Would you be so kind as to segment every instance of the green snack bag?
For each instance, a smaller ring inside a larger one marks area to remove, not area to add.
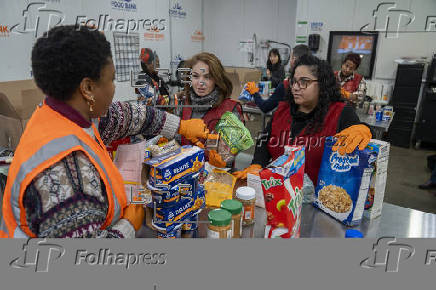
[[[237,116],[230,112],[225,112],[222,116],[216,125],[215,130],[220,136],[226,144],[230,149],[230,153],[234,155],[240,152],[248,149],[255,144],[249,131],[239,119]]]

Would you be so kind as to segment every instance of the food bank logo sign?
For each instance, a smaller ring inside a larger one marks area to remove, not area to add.
[[[23,10],[22,14],[23,18],[21,22],[10,27],[10,32],[18,34],[24,34],[33,33],[35,38],[41,36],[41,32],[40,27],[46,28],[42,30],[43,31],[48,31],[52,28],[64,22],[65,16],[62,11],[52,9],[48,9],[45,2],[32,2]]]
[[[48,272],[50,264],[59,259],[64,255],[65,249],[61,246],[56,244],[48,243],[46,239],[29,239],[23,246],[23,255],[14,259],[10,263],[10,267],[17,269],[27,269],[29,268],[34,269],[35,272]]]
[[[373,251],[371,256],[362,261],[360,265],[362,268],[371,269],[384,268],[385,272],[398,272],[400,263],[412,258],[415,254],[415,250],[412,246],[405,244],[395,243],[397,238],[391,237],[383,237],[378,240],[376,244],[373,245]]]
[[[125,11],[132,12],[136,12],[137,10],[137,8],[136,3],[131,0],[122,0],[116,1],[118,0],[112,0],[111,3],[111,5],[112,9]]]
[[[185,10],[183,8],[180,3],[176,2],[169,10],[169,13],[170,17],[181,18],[186,18],[187,14]]]
[[[0,24],[0,38],[3,37],[8,37],[10,35],[10,31],[8,27],[9,26],[3,25]]]

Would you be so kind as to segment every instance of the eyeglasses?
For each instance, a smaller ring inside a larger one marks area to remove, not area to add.
[[[298,88],[302,89],[306,89],[311,83],[319,81],[316,79],[304,78],[304,77],[297,80],[294,77],[291,81],[291,87],[295,86],[294,85],[294,84],[298,84]]]

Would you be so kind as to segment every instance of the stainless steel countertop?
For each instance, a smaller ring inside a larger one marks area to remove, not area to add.
[[[394,236],[398,238],[436,238],[436,215],[415,210],[401,207],[387,203],[384,203],[381,216],[371,221],[364,218],[359,226],[351,228],[360,230],[366,238],[374,238],[390,236]],[[304,204],[302,210],[301,238],[314,237],[323,237],[340,238],[345,236],[345,231],[349,228],[318,209],[314,208],[311,204]],[[264,209],[256,207],[255,215],[256,221],[254,225],[243,227],[242,238],[263,238],[266,218]],[[137,237],[144,238],[151,238],[156,237],[156,233],[144,225],[137,233]],[[206,238],[207,223],[200,223],[198,232],[195,237]],[[200,220],[206,221],[208,210],[204,210],[200,215]]]
[[[371,116],[367,114],[357,111],[356,112],[360,121],[365,123],[369,125],[370,126],[382,129],[387,132],[392,121],[394,116],[392,116],[391,120],[387,121],[377,121],[375,120],[375,116]]]

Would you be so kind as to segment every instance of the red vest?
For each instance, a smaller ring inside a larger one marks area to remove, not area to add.
[[[270,139],[268,141],[268,150],[273,160],[274,160],[283,154],[285,145],[304,145],[306,150],[305,171],[316,186],[318,175],[323,153],[325,140],[326,137],[335,135],[337,132],[337,126],[339,118],[345,105],[343,102],[335,102],[331,104],[324,120],[323,126],[320,132],[309,134],[306,133],[306,127],[293,140],[291,139],[292,117],[290,111],[290,104],[287,102],[280,102],[277,110],[273,115]]]
[[[238,112],[241,117],[243,113],[242,108],[239,102],[226,98],[219,106],[212,108],[208,111],[206,113],[202,118],[202,119],[207,126],[210,132],[214,131],[216,123],[218,122],[223,114],[228,111],[233,112],[236,105]],[[191,119],[192,113],[192,107],[184,107],[182,111],[182,119],[185,120]],[[192,144],[189,141],[182,137],[182,145]]]
[[[342,87],[345,90],[350,93],[352,93],[358,90],[359,86],[360,83],[363,77],[359,74],[355,72],[354,74],[354,78],[353,78],[345,83]],[[336,71],[335,73],[337,80],[338,78],[339,71]]]

